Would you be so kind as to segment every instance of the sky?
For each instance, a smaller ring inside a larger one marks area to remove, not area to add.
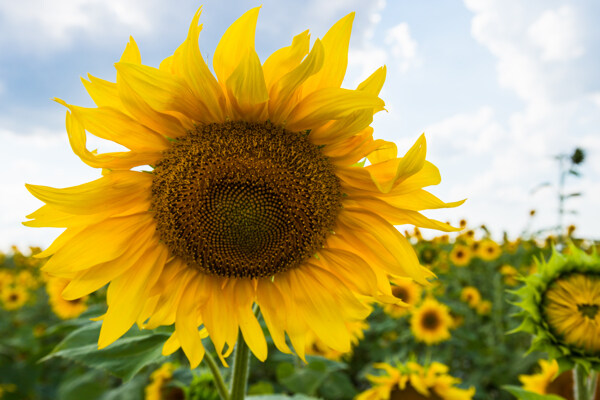
[[[557,186],[559,170],[555,156],[582,147],[587,155],[579,177],[569,176],[566,189],[582,195],[568,199],[564,224],[574,224],[580,237],[600,240],[600,37],[600,3],[592,0],[569,1],[551,0],[432,0],[425,2],[402,0],[311,0],[302,2],[289,0],[238,1],[78,0],[24,0],[0,2],[0,161],[0,250],[13,245],[47,247],[61,230],[49,228],[27,228],[21,225],[26,215],[43,205],[26,191],[24,182],[64,188],[99,178],[101,172],[82,163],[70,150],[64,125],[65,109],[50,99],[57,97],[77,106],[94,106],[79,79],[89,74],[114,82],[114,66],[131,35],[137,40],[144,64],[157,67],[184,39],[195,10],[203,4],[200,48],[209,65],[216,45],[228,26],[248,9],[262,4],[256,34],[256,48],[262,62],[276,49],[289,45],[293,36],[309,28],[312,40],[323,36],[330,26],[348,13],[356,12],[344,87],[353,88],[381,65],[387,65],[387,79],[381,94],[388,110],[375,115],[375,136],[396,142],[402,153],[424,132],[428,143],[428,159],[440,168],[442,183],[428,189],[447,202],[468,198],[462,207],[425,212],[427,216],[455,224],[464,217],[473,228],[484,223],[497,239],[505,232],[514,239],[525,230],[542,230],[557,225]],[[536,216],[530,221],[529,211],[535,208]],[[102,150],[111,148],[97,140]]]

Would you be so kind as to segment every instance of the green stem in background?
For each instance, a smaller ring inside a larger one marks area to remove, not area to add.
[[[243,400],[245,397],[249,374],[250,356],[249,348],[240,331],[235,349],[234,362],[231,383],[231,394],[229,400]],[[260,312],[257,304],[254,304],[253,309],[254,314],[258,320]]]
[[[574,392],[574,400],[593,400],[595,395],[597,380],[598,376],[593,370],[589,375],[585,373],[585,369],[581,365],[577,364],[573,370]]]
[[[205,359],[206,363],[211,371],[218,392],[222,400],[230,400],[230,395],[219,369],[219,368],[213,357],[207,352],[204,359]]]
[[[248,379],[249,365],[249,348],[244,339],[242,334],[240,333],[236,344],[235,351],[231,384],[231,393],[230,400],[244,400],[246,389]]]

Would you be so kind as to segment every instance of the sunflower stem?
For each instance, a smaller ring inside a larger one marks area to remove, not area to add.
[[[250,355],[249,348],[244,339],[243,335],[239,333],[235,349],[233,369],[231,384],[231,395],[229,400],[243,400],[245,397],[249,373],[250,359]],[[259,317],[259,309],[256,303],[253,307],[254,316]]]
[[[223,378],[219,368],[213,357],[207,352],[205,355],[205,359],[206,363],[211,371],[218,392],[222,400],[230,400],[230,395]]]
[[[593,400],[595,395],[597,379],[597,373],[592,372],[588,375],[585,370],[581,365],[577,364],[573,370],[574,392],[574,400]]]

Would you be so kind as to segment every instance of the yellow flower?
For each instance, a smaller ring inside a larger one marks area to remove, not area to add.
[[[42,268],[50,274],[71,280],[62,297],[75,300],[108,284],[108,304],[98,343],[101,349],[115,341],[135,323],[149,329],[174,323],[175,331],[162,350],[166,356],[181,347],[195,368],[205,355],[201,338],[206,331],[224,364],[240,334],[260,361],[267,358],[267,342],[252,309],[256,302],[277,349],[290,353],[286,333],[297,354],[304,359],[305,335],[310,332],[336,351],[349,352],[352,338],[346,323],[363,320],[371,311],[362,299],[394,302],[387,276],[408,276],[423,284],[432,275],[418,260],[408,240],[393,226],[401,223],[453,232],[450,225],[425,218],[418,212],[423,209],[458,206],[463,202],[444,203],[421,188],[441,182],[438,168],[425,160],[426,144],[424,136],[401,158],[394,143],[373,139],[372,116],[385,108],[379,94],[387,70],[381,67],[354,90],[341,88],[347,65],[348,47],[354,13],[342,18],[311,48],[308,30],[296,36],[290,46],[280,49],[261,63],[253,45],[259,7],[245,13],[227,29],[214,52],[212,74],[198,48],[200,10],[195,14],[184,43],[156,69],[142,64],[136,41],[131,39],[118,63],[116,84],[91,76],[83,83],[98,108],[84,108],[56,100],[68,108],[66,124],[72,150],[89,166],[103,170],[101,179],[66,189],[27,185],[30,192],[47,204],[29,216],[28,226],[66,227],[66,231],[39,257],[53,256]],[[124,146],[128,151],[103,154],[86,149],[86,132]]]
[[[437,344],[450,338],[450,334],[449,330],[453,323],[452,317],[450,315],[448,307],[429,297],[417,308],[413,310],[410,322],[411,330],[417,341],[423,342],[429,345]]]
[[[500,272],[503,276],[503,280],[506,285],[510,286],[514,286],[518,285],[519,282],[517,278],[519,275],[517,269],[510,265],[506,264],[502,266],[501,265]]]
[[[455,244],[449,255],[450,260],[454,265],[458,267],[462,267],[466,266],[470,263],[471,259],[471,252],[469,247],[461,244]]]
[[[483,300],[478,304],[476,308],[476,312],[481,315],[489,315],[492,309],[492,303],[488,300]]]
[[[320,340],[313,334],[309,333],[306,337],[306,354],[313,355],[318,355],[331,360],[340,360],[344,355],[350,353],[343,353],[335,350],[328,346]],[[369,324],[364,321],[355,321],[347,324],[347,328],[352,335],[352,345],[354,346],[358,344],[358,342],[364,338],[364,331],[369,328]]]
[[[4,269],[0,269],[0,291],[2,291],[2,289],[11,285],[14,283],[14,278],[13,274],[9,272],[10,271]]]
[[[176,387],[168,388],[166,386],[171,379],[176,368],[174,364],[167,362],[152,373],[150,377],[150,383],[144,388],[145,400],[159,400],[175,398],[179,398],[184,395],[181,389]]]
[[[477,288],[470,286],[462,288],[461,292],[460,297],[462,301],[467,303],[471,308],[476,308],[479,304],[481,300],[481,295]]]
[[[547,394],[546,390],[550,383],[557,377],[559,370],[558,363],[554,360],[550,361],[544,360],[540,360],[539,363],[541,370],[539,373],[531,375],[519,375],[519,380],[523,383],[523,388],[529,391],[540,394]]]
[[[559,278],[550,284],[544,295],[542,302],[542,313],[551,329],[567,344],[590,353],[600,353],[600,276],[580,273],[574,273]]]
[[[461,380],[448,374],[448,366],[435,362],[427,366],[422,366],[414,362],[409,362],[405,364],[394,367],[386,363],[376,363],[374,367],[385,371],[387,375],[377,376],[366,376],[375,386],[358,395],[354,400],[380,400],[411,399],[471,400],[475,393],[475,388],[463,389],[456,386]]]
[[[477,252],[477,255],[483,260],[488,261],[492,261],[496,259],[501,255],[502,251],[501,247],[494,241],[489,239],[487,239],[480,242]]]
[[[30,296],[28,291],[24,287],[18,286],[10,286],[2,289],[0,293],[0,297],[2,301],[4,309],[11,311],[16,310],[22,307],[28,300]]]
[[[61,319],[69,319],[77,317],[87,309],[87,305],[86,303],[87,295],[81,298],[70,300],[66,300],[62,297],[62,293],[69,283],[69,279],[55,278],[50,278],[47,283],[46,289],[49,297],[49,303],[54,313]]]
[[[384,312],[394,318],[398,318],[406,314],[421,300],[422,286],[415,282],[409,278],[395,278],[391,280],[393,284],[392,289],[392,293],[395,298],[401,300],[401,304],[386,304],[383,308]]]

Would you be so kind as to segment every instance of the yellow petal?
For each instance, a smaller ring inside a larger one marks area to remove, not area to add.
[[[187,83],[193,92],[197,100],[203,104],[208,113],[206,119],[216,122],[223,122],[225,119],[226,102],[224,94],[219,84],[208,67],[201,54],[198,43],[201,26],[199,23],[199,19],[201,12],[201,7],[196,13],[191,23],[186,40],[176,51],[172,58],[171,69],[174,73],[184,78]]]
[[[398,185],[404,180],[420,171],[424,167],[426,152],[426,140],[422,134],[415,144],[409,150],[403,158],[395,158],[375,164],[373,164],[365,168],[369,172],[375,183],[381,192],[386,193],[390,192],[394,186]]]
[[[130,169],[137,166],[144,165],[152,165],[163,156],[160,152],[147,152],[139,153],[131,151],[127,152],[119,152],[96,154],[87,150],[86,145],[87,140],[85,131],[82,122],[68,111],[66,117],[66,127],[71,147],[73,151],[83,162],[92,167],[97,168],[120,169]]]
[[[372,210],[393,225],[400,225],[409,224],[423,228],[434,229],[449,232],[461,230],[459,228],[455,228],[448,224],[428,218],[415,211],[395,207],[383,200],[374,197],[366,196],[352,196],[345,199],[347,206],[352,207],[357,207]]]
[[[255,33],[257,20],[260,7],[256,7],[248,11],[235,21],[227,30],[221,38],[219,43],[216,48],[213,59],[213,68],[219,81],[223,84],[225,84],[233,72],[238,66],[244,57],[246,57],[249,51],[254,51]]]
[[[275,85],[280,78],[298,66],[309,50],[310,40],[310,36],[307,30],[294,37],[290,46],[282,48],[276,51],[264,61],[263,68],[266,83],[269,93],[273,85]]]
[[[249,279],[240,279],[236,281],[235,289],[236,297],[236,309],[241,331],[245,341],[253,353],[260,361],[264,361],[267,357],[267,343],[261,327],[252,310],[252,304],[254,303],[255,293],[253,282]]]
[[[456,207],[464,203],[467,200],[463,200],[452,202],[444,202],[432,194],[424,190],[420,189],[406,194],[399,194],[391,193],[381,198],[388,203],[396,207],[415,211],[444,208],[451,208]]]
[[[202,102],[198,102],[196,97],[183,79],[177,77],[171,74],[149,66],[124,63],[120,62],[115,64],[119,77],[134,91],[152,108],[157,111],[165,113],[171,111],[179,112],[191,119],[203,123],[208,123],[212,122],[210,118],[207,118],[207,111]]]
[[[318,72],[321,68],[323,64],[323,47],[320,41],[317,39],[310,53],[302,63],[281,78],[274,87],[270,90],[269,113],[271,121],[278,124],[283,122],[291,110],[296,105],[298,98],[295,94],[298,89],[308,78]]]
[[[145,230],[154,230],[155,222],[151,215],[145,213],[124,217],[111,218],[94,225],[88,226],[69,240],[68,244],[60,248],[44,266],[43,270],[53,274],[59,274],[64,271],[76,272],[102,263],[113,260],[121,256],[131,244],[133,240]],[[106,238],[112,238],[108,242]]]
[[[306,97],[293,109],[288,118],[286,128],[293,131],[300,131],[314,128],[322,125],[331,120],[341,119],[350,115],[356,111],[365,110],[372,110],[373,113],[384,109],[384,102],[379,98],[365,92],[336,88],[328,88],[316,91]]]
[[[197,304],[195,301],[195,296],[198,290],[198,279],[191,279],[187,286],[183,291],[183,294],[177,310],[175,326],[177,336],[182,348],[190,363],[190,368],[196,368],[203,359],[205,352],[198,329],[197,318]]]
[[[324,88],[339,88],[343,82],[348,62],[348,53],[350,37],[355,14],[351,13],[341,19],[329,29],[322,40],[325,52],[325,58],[323,67],[319,73],[310,78],[304,86],[305,93],[309,94],[317,90]]]
[[[377,295],[377,280],[376,276],[369,265],[357,253],[335,248],[323,248],[318,251],[320,266],[336,276],[343,281],[346,286],[355,292],[368,296]],[[336,242],[335,235],[331,235],[328,241],[328,246],[333,246]]]
[[[130,40],[127,45],[120,59],[120,62],[125,62],[135,64],[141,64],[141,55],[138,47],[135,41],[131,35]]]
[[[152,279],[159,274],[164,265],[168,253],[165,247],[159,246],[150,248],[140,259],[136,266],[112,281],[107,294],[108,309],[103,321],[98,342],[98,348],[102,349],[112,343],[128,331],[135,322],[145,303]]]
[[[364,91],[373,95],[378,96],[382,88],[386,78],[386,73],[387,71],[385,66],[379,68],[364,81],[359,84],[356,90]]]
[[[107,209],[122,210],[129,208],[134,204],[149,199],[150,195],[150,187],[152,183],[152,175],[147,173],[134,171],[114,171],[94,181],[79,185],[60,189],[44,186],[26,184],[26,188],[33,196],[59,210],[71,214],[92,214],[105,212]]]
[[[103,263],[82,271],[77,272],[62,293],[63,297],[67,300],[72,300],[80,298],[89,294],[99,289],[114,279],[127,272],[131,268],[144,261],[142,258],[148,249],[149,245],[156,246],[151,241],[154,231],[152,230],[147,230],[142,232],[120,258]]]
[[[261,64],[257,54],[253,49],[249,49],[238,65],[226,81],[227,92],[234,114],[234,119],[242,119],[250,121],[256,121],[264,119],[263,113],[269,96],[268,95]]]
[[[287,325],[286,321],[287,317],[287,312],[280,312],[286,303],[284,297],[281,293],[276,284],[268,279],[258,279],[257,290],[257,302],[260,307],[261,313],[269,330],[272,339],[276,347],[281,351],[289,354],[291,351],[286,343],[284,329]]]
[[[123,105],[120,99],[116,83],[110,82],[93,76],[88,74],[89,81],[81,77],[81,80],[88,93],[94,102],[99,107],[112,107],[118,109],[123,109]]]
[[[417,257],[411,245],[401,233],[396,228],[383,218],[374,213],[364,209],[356,208],[345,208],[340,214],[339,219],[345,224],[365,231],[369,233],[379,241],[384,247],[388,249],[401,265],[407,276],[422,284],[427,284],[426,278],[433,274],[420,265]]]

